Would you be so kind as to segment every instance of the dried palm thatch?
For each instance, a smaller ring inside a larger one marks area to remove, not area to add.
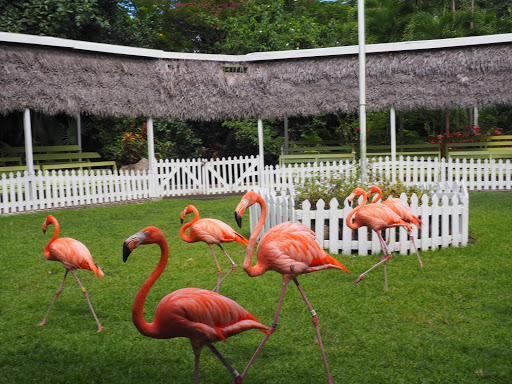
[[[5,43],[0,46],[0,114],[27,108],[48,114],[65,113],[71,115],[82,113],[104,116],[128,116],[175,117],[187,120],[205,121],[311,115],[338,112],[356,112],[358,108],[358,54],[291,59],[227,63],[216,61],[138,57],[72,49]],[[495,44],[425,50],[401,51],[367,54],[367,110],[372,111],[383,110],[393,106],[400,110],[447,108],[512,104],[512,43]]]

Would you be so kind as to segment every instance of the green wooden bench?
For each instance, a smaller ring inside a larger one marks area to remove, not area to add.
[[[17,163],[14,165],[22,165],[22,160],[20,156],[10,156],[8,157],[0,157],[0,166],[8,166],[10,162],[11,163]]]
[[[100,159],[101,155],[96,152],[81,152],[81,147],[77,145],[66,145],[62,146],[33,146],[33,159],[38,168],[44,171],[48,170],[69,169],[89,169],[101,167],[116,170],[116,165],[115,161],[94,161],[94,159]],[[8,153],[17,154],[25,154],[25,147],[12,147],[8,149]]]
[[[80,152],[82,148],[78,145],[65,145],[61,146],[32,146],[32,153],[43,153],[64,152]],[[10,147],[7,152],[13,154],[25,154],[25,147]]]
[[[330,162],[344,160],[355,160],[355,153],[334,153],[330,154],[314,153],[308,153],[306,154],[280,155],[279,159],[279,163],[281,167],[287,164],[298,163],[313,163],[318,164],[321,162]]]
[[[17,165],[15,166],[4,166],[0,167],[0,174],[3,173],[15,173],[19,171],[22,172],[26,170],[26,166],[24,165]],[[34,171],[41,169],[39,165],[34,165]]]
[[[321,162],[330,162],[344,160],[350,160],[355,159],[354,143],[345,143],[335,140],[331,140],[329,141],[291,141],[288,147],[283,148],[283,153],[279,158],[279,163],[282,167],[286,164],[301,163],[313,163],[317,164]]]
[[[416,144],[396,144],[396,155],[398,159],[401,156],[406,157],[408,156],[413,157],[415,156],[419,158],[421,157],[428,158],[441,158],[441,147],[439,144],[421,143]],[[368,144],[367,147],[367,157],[380,157],[391,156],[391,144],[382,145],[378,145]]]
[[[485,136],[472,139],[473,141],[446,143],[448,158],[489,159],[508,159],[512,158],[512,135],[502,135],[498,136]]]

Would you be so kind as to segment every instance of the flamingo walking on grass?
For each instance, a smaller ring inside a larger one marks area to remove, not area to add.
[[[367,226],[376,232],[379,238],[382,250],[384,254],[383,259],[358,277],[354,282],[354,284],[359,282],[369,272],[379,265],[384,264],[385,290],[388,290],[386,263],[392,256],[380,232],[385,229],[399,226],[403,226],[410,230],[412,229],[410,224],[401,219],[395,212],[385,205],[377,204],[365,205],[368,197],[367,193],[361,188],[355,188],[348,198],[350,203],[359,196],[363,196],[362,202],[349,213],[346,218],[347,226],[352,229],[357,229],[363,226]],[[351,220],[354,213],[356,214],[353,224]]]
[[[327,376],[328,382],[332,383],[318,325],[318,316],[310,303],[297,279],[299,275],[331,268],[348,271],[343,265],[324,251],[320,246],[314,232],[303,224],[287,222],[274,226],[261,238],[257,250],[257,265],[252,266],[253,252],[257,238],[264,224],[266,216],[266,206],[263,197],[252,191],[245,194],[235,210],[235,217],[239,226],[241,227],[243,214],[247,208],[256,203],[261,206],[261,215],[257,224],[250,236],[243,264],[243,268],[250,277],[260,276],[269,270],[280,273],[283,277],[282,288],[273,324],[270,329],[270,334],[266,335],[242,374],[244,377],[255,358],[269,337],[276,329],[285,290],[290,281],[293,281],[299,290],[311,314],[316,331]]]
[[[86,290],[74,272],[75,269],[88,269],[92,271],[101,279],[104,274],[100,268],[95,264],[89,251],[85,245],[79,241],[69,237],[57,238],[59,233],[59,224],[56,218],[52,215],[48,215],[42,227],[44,234],[50,224],[54,224],[55,230],[53,236],[44,249],[44,255],[47,260],[56,261],[60,261],[64,266],[66,270],[61,284],[42,322],[37,325],[41,326],[45,324],[52,308],[63,289],[64,283],[69,272],[72,274],[78,283],[87,301],[98,326],[98,333],[103,329],[96,315],[89,298]]]
[[[199,374],[199,361],[201,350],[204,345],[208,346],[228,369],[234,377],[236,383],[242,383],[242,378],[238,373],[212,344],[251,329],[257,329],[265,333],[269,333],[268,327],[262,324],[251,314],[234,301],[215,292],[194,288],[186,288],[175,291],[164,297],[157,306],[153,322],[149,323],[145,321],[143,314],[144,303],[151,288],[164,271],[168,261],[169,251],[168,244],[161,230],[152,226],[144,229],[128,238],[124,243],[123,250],[123,261],[126,262],[131,252],[140,245],[159,244],[161,251],[160,261],[157,266],[147,279],[137,294],[133,305],[132,314],[133,323],[142,335],[158,339],[169,339],[179,337],[185,337],[190,340],[195,356],[195,369],[194,382],[198,384]]]
[[[232,271],[236,268],[236,264],[220,244],[223,243],[235,241],[247,246],[248,240],[237,232],[227,224],[219,220],[206,218],[204,219],[199,219],[199,213],[196,207],[192,205],[188,205],[180,215],[182,225],[186,215],[190,213],[194,213],[193,220],[183,225],[180,231],[180,235],[183,240],[189,243],[197,242],[201,241],[206,243],[210,248],[216,264],[217,270],[217,284],[213,290],[219,292],[220,285]],[[221,270],[213,246],[214,244],[218,245],[232,264],[231,269],[226,273],[222,279],[220,278],[221,274]],[[186,236],[186,229],[190,227],[190,235]]]
[[[405,201],[400,198],[392,198],[386,200],[381,203],[386,206],[393,210],[400,218],[409,223],[417,226],[417,228],[421,230],[421,226],[422,222],[417,216],[413,215],[412,211],[409,205]],[[382,190],[377,186],[371,186],[368,195],[368,200],[372,194],[377,193],[377,197],[372,200],[370,204],[373,204],[380,200],[382,196]],[[404,227],[406,231],[410,237],[414,248],[415,249],[420,266],[421,269],[423,266],[418,250],[415,244],[414,239],[413,233]],[[389,238],[388,241],[389,244]]]

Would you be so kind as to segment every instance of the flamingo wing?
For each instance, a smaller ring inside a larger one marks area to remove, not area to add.
[[[367,226],[378,232],[383,229],[398,226],[404,226],[411,230],[410,224],[407,223],[400,218],[397,213],[390,208],[382,204],[371,204],[361,208],[356,214],[355,221],[359,226]]]
[[[104,274],[99,267],[96,266],[88,249],[84,244],[77,240],[67,237],[60,238],[51,243],[49,247],[50,255],[51,260],[63,262],[64,267],[71,270],[78,269],[87,269],[91,270],[101,278]]]
[[[224,340],[229,337],[250,329],[258,329],[266,333],[268,332],[268,327],[262,324],[250,313],[234,301],[215,292],[194,288],[184,288],[171,293],[162,299],[157,308],[155,315],[155,322],[169,329],[168,337],[187,337],[193,339],[200,339],[210,342]],[[169,322],[161,321],[170,318],[174,320]]]
[[[297,274],[311,272],[319,267],[329,267],[341,269],[348,271],[344,266],[335,259],[326,253],[321,247],[315,233],[309,228],[301,223],[295,223],[287,222],[278,225],[269,230],[262,238],[258,247],[257,254],[258,261],[268,265],[268,268],[285,274]]]
[[[384,201],[382,204],[386,205],[396,212],[404,221],[412,223],[416,225],[421,229],[422,222],[417,216],[413,215],[412,211],[410,207],[404,200],[398,198],[394,198]]]
[[[247,246],[247,239],[246,239],[227,224],[217,219],[200,219],[191,226],[190,236],[198,240],[203,241],[209,244],[219,244],[225,242],[237,241]]]

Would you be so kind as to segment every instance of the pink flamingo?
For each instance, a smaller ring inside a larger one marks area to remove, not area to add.
[[[381,204],[385,205],[392,209],[400,218],[409,223],[417,226],[421,231],[421,226],[422,222],[417,216],[413,215],[412,211],[409,205],[403,200],[399,198],[392,198],[384,201],[383,200]],[[373,199],[370,204],[373,204],[380,200],[382,196],[382,190],[377,186],[371,186],[368,195],[368,200],[373,193],[377,193],[377,197]],[[404,227],[410,237],[415,250],[416,251],[418,260],[421,268],[424,267],[420,257],[416,246],[414,241],[414,237],[411,231]]]
[[[287,284],[293,280],[300,292],[311,314],[316,331],[329,383],[332,383],[320,334],[317,315],[311,305],[297,279],[299,275],[329,268],[335,268],[349,272],[344,266],[324,251],[320,246],[314,232],[303,224],[287,222],[275,226],[265,233],[259,243],[257,250],[257,265],[252,266],[253,252],[257,238],[264,224],[266,216],[266,206],[262,197],[254,192],[249,192],[244,195],[235,212],[235,217],[239,226],[241,227],[242,216],[247,208],[256,203],[261,206],[261,215],[257,224],[250,236],[244,260],[243,267],[247,274],[252,277],[258,276],[270,270],[280,273],[283,277],[283,284],[273,324],[270,329],[270,334],[266,335],[242,374],[242,378],[271,334],[276,330],[278,318]]]
[[[164,297],[157,306],[153,322],[147,323],[144,318],[143,313],[144,303],[151,288],[164,271],[168,261],[169,251],[168,244],[161,230],[152,226],[144,229],[128,238],[124,243],[123,250],[123,261],[126,262],[131,252],[140,245],[159,244],[161,251],[161,256],[158,265],[145,282],[137,294],[133,305],[132,314],[133,323],[142,335],[158,339],[169,339],[177,337],[185,337],[190,340],[195,356],[195,369],[194,382],[198,384],[199,372],[199,360],[202,347],[206,344],[228,369],[235,378],[235,383],[242,383],[242,378],[238,373],[212,344],[217,341],[224,340],[239,333],[252,329],[257,329],[265,333],[269,333],[269,328],[258,322],[254,316],[232,300],[212,291],[194,288],[186,288],[175,291]]]
[[[347,226],[352,229],[357,229],[363,226],[367,226],[376,232],[379,238],[382,250],[384,254],[383,259],[358,277],[353,284],[358,283],[365,275],[379,265],[384,263],[385,289],[388,291],[386,262],[393,257],[379,231],[392,227],[403,226],[411,230],[410,224],[401,219],[395,212],[385,205],[377,204],[365,205],[368,197],[366,192],[361,188],[355,188],[348,199],[351,202],[359,196],[363,195],[363,201],[347,215],[346,220]],[[351,221],[352,216],[357,213],[353,224]]]
[[[59,295],[61,294],[68,272],[72,274],[78,283],[87,301],[98,326],[98,333],[103,329],[95,313],[89,298],[87,292],[74,272],[74,269],[88,269],[94,272],[101,279],[104,274],[100,268],[95,264],[89,251],[84,244],[74,239],[66,237],[57,239],[59,232],[59,224],[57,220],[53,215],[48,215],[42,227],[44,233],[46,233],[47,227],[51,224],[55,224],[55,231],[53,236],[44,249],[44,255],[47,260],[56,261],[60,261],[66,269],[65,274],[59,289],[48,310],[42,322],[38,324],[40,326],[45,325],[50,312]]]
[[[193,220],[183,225],[180,231],[180,235],[183,240],[189,243],[201,241],[206,243],[210,248],[216,264],[217,270],[217,284],[213,290],[219,292],[220,285],[232,271],[236,268],[236,264],[220,244],[235,241],[247,246],[248,242],[247,239],[235,231],[227,224],[219,220],[206,218],[204,219],[199,219],[199,213],[196,207],[189,204],[181,214],[181,223],[183,224],[186,215],[190,213],[194,213]],[[214,244],[218,245],[232,264],[231,268],[222,279],[220,279],[221,271],[219,264],[214,251]],[[188,237],[185,232],[188,227],[190,227],[190,234]]]

